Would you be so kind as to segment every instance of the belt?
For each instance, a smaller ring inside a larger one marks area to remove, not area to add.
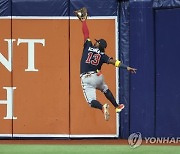
[[[81,74],[80,73],[80,78],[85,75],[91,75],[97,73],[96,71],[88,71],[90,72],[85,72]]]

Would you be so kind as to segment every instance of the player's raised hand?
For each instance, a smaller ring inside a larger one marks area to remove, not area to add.
[[[136,73],[137,69],[129,67],[127,67],[127,70],[132,73]]]
[[[85,21],[86,20],[88,15],[87,10],[84,6],[83,8],[82,8],[78,10],[74,11],[74,14],[78,17],[80,21]]]

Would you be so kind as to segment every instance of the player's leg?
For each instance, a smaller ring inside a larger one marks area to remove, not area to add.
[[[96,100],[96,90],[92,84],[91,86],[89,79],[85,78],[83,78],[81,79],[81,83],[82,87],[84,96],[86,100],[91,107],[96,108],[102,110],[102,106],[103,106],[100,102]]]
[[[102,105],[99,101],[95,100],[92,100],[90,104],[91,104],[91,107],[96,108],[102,110],[102,111],[104,115],[105,120],[107,120],[108,121],[110,117],[109,110],[109,105],[107,104]]]
[[[108,88],[105,92],[104,90],[104,94],[108,100],[112,103],[115,108],[117,113],[121,112],[122,110],[122,108],[123,110],[125,106],[123,105],[125,104],[120,104],[118,105],[112,93]]]
[[[110,115],[109,112],[109,105],[107,104],[102,105],[97,99],[96,101],[96,93],[95,89],[96,90],[93,86],[86,84],[82,83],[83,92],[86,100],[91,107],[94,108],[99,109],[103,112],[105,120],[109,120]]]
[[[110,90],[107,85],[104,81],[104,78],[102,74],[101,76],[102,78],[102,82],[98,88],[100,88],[98,89],[102,91],[100,92],[103,92],[105,96],[112,104],[115,108],[117,113],[119,112],[124,108],[124,104],[122,104],[118,105],[115,98]]]
[[[106,87],[103,91],[103,92],[105,96],[112,104],[115,108],[119,106],[118,105],[111,91],[109,90],[111,89],[107,89],[106,91]],[[106,86],[105,83],[104,86]]]
[[[97,99],[96,101],[96,89],[94,81],[91,85],[92,80],[91,82],[92,78],[91,80],[90,77],[87,79],[83,79],[82,77],[81,82],[81,83],[84,95],[85,98],[89,105],[93,108],[100,109],[102,112],[103,110],[105,120],[109,120],[109,105],[107,104],[102,105]]]
[[[119,106],[118,105],[112,93],[109,89],[107,85],[104,81],[104,78],[102,74],[100,77],[99,75],[99,78],[101,81],[97,88],[98,89],[102,92],[103,92],[105,96],[112,104],[115,108]]]

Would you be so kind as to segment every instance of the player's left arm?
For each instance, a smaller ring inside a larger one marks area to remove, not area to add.
[[[87,39],[88,41],[89,37],[89,31],[88,27],[86,23],[87,17],[88,16],[87,9],[84,7],[78,10],[74,11],[74,13],[79,19],[82,23],[82,30],[84,37],[84,41],[85,43]]]
[[[83,21],[82,22],[82,30],[84,38],[84,43],[88,38],[89,40],[89,30],[87,24],[86,25],[86,20],[85,20]]]
[[[136,71],[137,69],[130,67],[124,64],[120,61],[119,60],[115,60],[112,58],[110,58],[108,63],[113,65],[117,67],[123,68],[124,69],[128,69],[126,70],[132,73],[136,73]]]

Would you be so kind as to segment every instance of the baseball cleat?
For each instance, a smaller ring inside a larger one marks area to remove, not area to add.
[[[110,117],[109,110],[109,105],[108,104],[104,104],[103,107],[103,111],[105,120],[108,121]]]
[[[120,113],[124,108],[125,107],[124,104],[120,104],[116,109],[116,113]]]

